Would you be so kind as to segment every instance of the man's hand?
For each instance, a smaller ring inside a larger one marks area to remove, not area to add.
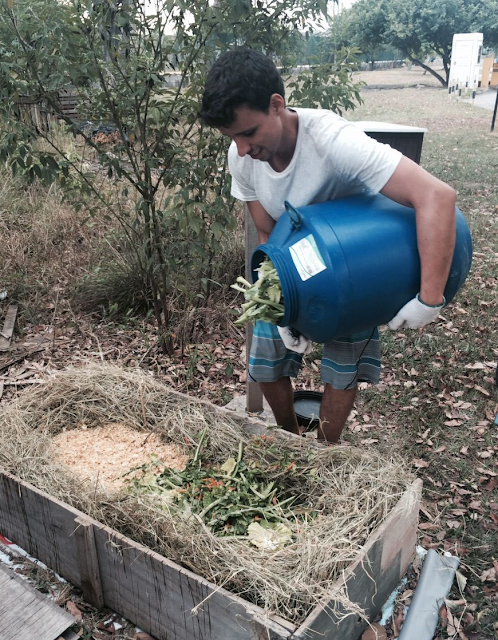
[[[296,330],[290,327],[281,327],[277,325],[278,332],[287,349],[291,350],[300,354],[305,355],[309,354],[312,349],[312,344],[310,340],[305,337]]]
[[[441,310],[444,306],[446,302],[444,296],[441,305],[429,305],[423,302],[417,293],[417,296],[404,305],[394,318],[387,324],[390,329],[395,330],[403,327],[410,328],[420,328],[436,320]]]

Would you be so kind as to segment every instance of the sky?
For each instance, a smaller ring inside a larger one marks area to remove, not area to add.
[[[339,0],[336,2],[332,0],[328,0],[328,10],[330,16],[336,15],[341,11],[348,8],[358,0]],[[152,13],[156,4],[154,0],[146,0],[145,3],[146,13],[147,11],[147,7],[152,8]],[[316,24],[314,28],[318,31],[326,29],[328,26],[324,20],[321,25]],[[167,33],[173,33],[173,30],[167,30]]]

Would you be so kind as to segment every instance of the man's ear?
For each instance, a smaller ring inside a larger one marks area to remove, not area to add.
[[[283,97],[279,94],[275,93],[271,95],[270,102],[270,108],[275,109],[277,112],[282,110],[285,109],[285,101]]]

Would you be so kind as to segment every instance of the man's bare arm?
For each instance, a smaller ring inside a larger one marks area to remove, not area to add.
[[[416,213],[417,241],[421,264],[421,281],[420,298],[429,305],[437,305],[442,302],[444,289],[448,278],[455,244],[455,211],[456,195],[453,188],[441,181],[407,158],[403,157],[393,175],[381,191],[382,194],[399,203],[414,208]]]
[[[266,243],[275,225],[275,221],[264,208],[259,201],[251,201],[246,203],[256,228],[258,236],[259,243],[262,244]]]

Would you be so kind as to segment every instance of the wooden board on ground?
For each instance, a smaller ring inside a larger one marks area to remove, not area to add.
[[[10,347],[12,336],[14,331],[15,323],[17,315],[17,305],[10,305],[8,308],[3,327],[0,333],[0,351],[7,351]]]
[[[71,615],[53,603],[12,571],[0,565],[0,638],[11,640],[54,640],[62,635],[75,621]]]

